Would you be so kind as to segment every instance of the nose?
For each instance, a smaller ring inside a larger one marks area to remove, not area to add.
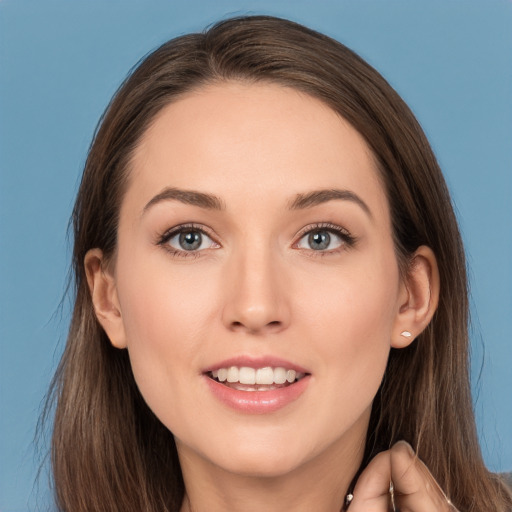
[[[226,294],[222,316],[223,323],[229,330],[254,334],[277,333],[287,328],[290,321],[290,303],[289,291],[286,285],[286,277],[278,257],[269,250],[244,250],[237,254],[233,254],[226,268],[226,274],[224,293]]]

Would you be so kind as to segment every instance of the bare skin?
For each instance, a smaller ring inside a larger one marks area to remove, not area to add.
[[[150,408],[175,436],[187,492],[181,512],[336,511],[341,509],[348,487],[361,461],[372,402],[385,370],[390,348],[407,347],[429,322],[437,305],[439,282],[435,257],[428,247],[419,247],[406,282],[400,278],[393,244],[389,207],[373,158],[364,140],[352,127],[318,100],[276,85],[225,83],[202,88],[163,108],[144,136],[133,159],[128,187],[121,208],[116,259],[106,263],[99,249],[88,252],[85,264],[97,316],[115,347],[128,350],[137,384]],[[277,357],[306,369],[308,382],[300,396],[279,409],[256,414],[225,405],[210,392],[206,368],[233,357],[252,358]],[[409,511],[439,510],[447,500],[418,460],[400,445],[375,459],[358,481],[350,511],[388,511],[390,478]]]

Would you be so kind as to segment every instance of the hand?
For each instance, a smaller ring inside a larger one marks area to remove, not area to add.
[[[389,450],[380,453],[374,457],[360,476],[353,492],[353,499],[349,507],[350,512],[387,512],[391,511],[408,512],[458,512],[448,499],[423,462],[417,458],[410,445],[404,441],[400,441]],[[390,482],[392,482],[393,492],[390,493]]]

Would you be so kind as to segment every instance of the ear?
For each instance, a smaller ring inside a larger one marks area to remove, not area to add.
[[[399,308],[393,329],[391,344],[392,348],[403,348],[411,344],[416,337],[426,328],[436,311],[439,299],[440,281],[436,257],[431,249],[426,246],[420,246],[413,255],[408,273],[401,286],[399,301]]]
[[[103,253],[100,249],[91,249],[86,254],[84,260],[84,264],[89,288],[97,319],[105,331],[113,346],[121,349],[126,347],[126,341],[124,325],[117,293],[115,279],[112,271],[106,263]]]

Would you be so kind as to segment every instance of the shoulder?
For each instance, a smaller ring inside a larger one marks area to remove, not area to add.
[[[510,473],[503,473],[499,474],[499,475],[504,482],[512,489],[512,472],[508,472]]]

